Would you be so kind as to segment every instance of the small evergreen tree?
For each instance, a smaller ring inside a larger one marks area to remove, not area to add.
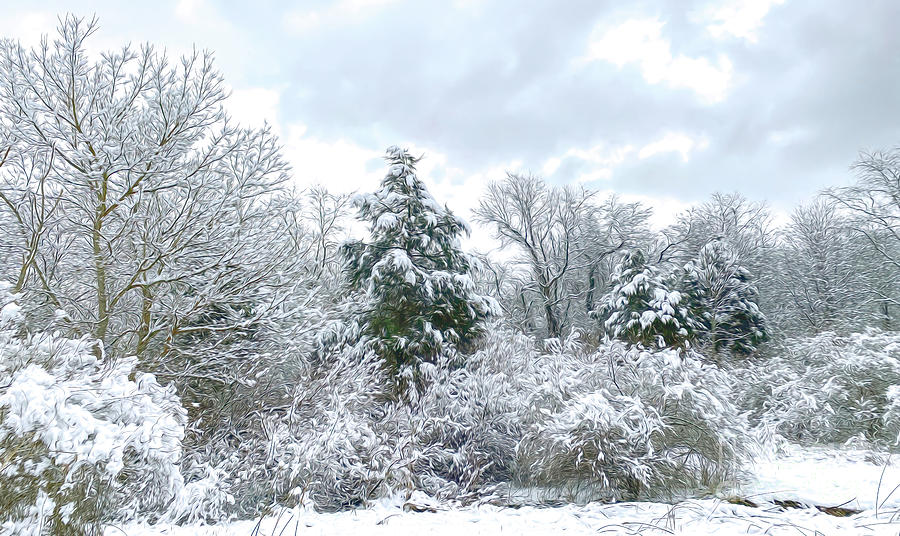
[[[478,294],[472,276],[475,260],[460,249],[459,237],[470,232],[467,224],[435,201],[415,172],[416,159],[404,149],[392,147],[386,151],[389,170],[376,193],[356,197],[354,201],[361,219],[370,223],[370,241],[348,241],[342,249],[351,288],[364,294],[369,307],[362,313],[363,333],[372,339],[377,351],[401,387],[407,383],[400,375],[407,368],[415,374],[419,362],[432,360],[447,346],[465,346],[481,333],[481,322],[499,309],[493,298]]]
[[[605,319],[604,327],[607,334],[633,344],[640,344],[648,348],[657,347],[684,348],[688,347],[693,334],[693,324],[682,302],[682,294],[677,291],[670,291],[658,269],[647,264],[644,254],[639,250],[634,250],[626,255],[613,277],[610,291],[604,296],[601,305],[595,313],[596,318]]]
[[[698,340],[716,352],[727,350],[740,354],[750,354],[767,338],[765,317],[758,307],[759,293],[748,270],[740,264],[738,254],[723,240],[713,240],[702,248],[697,259],[686,264],[682,285],[688,308],[697,323]]]

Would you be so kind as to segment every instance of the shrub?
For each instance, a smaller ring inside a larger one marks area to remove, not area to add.
[[[482,341],[480,350],[464,357],[448,351],[416,368],[426,387],[412,390],[401,402],[390,396],[392,381],[366,343],[350,344],[354,336],[298,361],[297,387],[283,411],[269,413],[262,433],[243,443],[249,451],[220,466],[239,505],[256,496],[256,508],[277,504],[289,506],[305,502],[325,511],[359,506],[386,495],[419,491],[448,500],[468,501],[507,497],[521,487],[536,488],[541,495],[574,495],[582,499],[615,499],[664,496],[714,487],[732,477],[747,448],[744,421],[730,401],[729,378],[712,365],[703,364],[693,352],[628,350],[622,343],[610,341],[591,353],[574,336],[563,341],[549,340],[540,351],[532,338],[495,328]],[[341,341],[344,328],[322,330],[323,338]],[[267,494],[252,490],[261,483],[269,484]]]
[[[767,360],[738,372],[745,386],[741,394],[741,404],[751,411],[751,418],[755,423],[771,427],[786,438],[801,442],[840,443],[856,438],[887,445],[896,442],[900,425],[897,390],[891,388],[900,384],[900,335],[870,329],[865,332],[842,337],[830,331],[813,336],[789,339],[775,349],[775,355]]]
[[[730,379],[715,367],[702,362],[696,354],[689,352],[680,355],[675,350],[651,351],[627,349],[617,342],[605,343],[596,352],[584,353],[572,341],[558,346],[552,357],[556,363],[554,374],[565,379],[564,384],[542,388],[537,382],[528,390],[533,393],[525,419],[530,425],[519,447],[519,459],[524,483],[568,489],[576,498],[608,498],[612,499],[665,498],[699,489],[712,489],[738,476],[738,468],[749,451],[748,438],[742,433],[746,423],[729,399]]]
[[[176,494],[182,483],[178,469],[185,416],[173,389],[160,386],[152,375],[134,372],[136,358],[108,362],[97,358],[98,342],[88,339],[70,339],[47,333],[28,334],[6,285],[0,287],[0,451],[4,454],[3,477],[0,482],[0,532],[16,534],[81,534],[99,531],[102,523],[160,511]]]

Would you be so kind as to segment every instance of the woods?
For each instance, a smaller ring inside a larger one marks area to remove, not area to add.
[[[429,178],[416,174],[421,157],[401,147],[388,147],[379,189],[350,196],[321,187],[299,190],[273,130],[241,127],[226,113],[227,91],[209,52],[174,60],[149,44],[89,56],[85,45],[98,28],[96,22],[68,16],[54,39],[30,49],[8,39],[0,43],[0,524],[10,534],[99,534],[104,525],[126,521],[211,523],[255,517],[285,506],[306,505],[329,511],[363,506],[392,494],[417,492],[464,504],[520,500],[613,501],[705,496],[740,480],[747,460],[772,446],[772,437],[804,444],[860,443],[896,453],[900,423],[898,306],[900,290],[900,156],[895,149],[859,155],[852,186],[830,189],[796,209],[787,225],[776,226],[767,206],[734,193],[716,194],[659,230],[650,224],[650,208],[583,187],[559,186],[514,169],[487,185],[472,218],[504,245],[505,260],[474,254],[462,246],[470,226],[428,192]]]

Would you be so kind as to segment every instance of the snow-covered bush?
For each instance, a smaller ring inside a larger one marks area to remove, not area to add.
[[[247,417],[228,434],[218,434],[215,441],[191,454],[185,464],[187,486],[197,482],[197,493],[189,505],[171,513],[173,519],[194,519],[204,522],[257,515],[273,506],[311,505],[328,510],[360,505],[373,497],[386,494],[388,473],[398,440],[383,423],[389,417],[391,402],[385,395],[386,386],[382,362],[359,339],[359,327],[354,323],[330,322],[318,326],[316,338],[303,338],[298,346],[291,345],[258,372],[254,388],[240,394],[248,400]],[[210,466],[216,471],[220,492],[216,496],[203,481],[209,482]]]
[[[500,494],[517,476],[516,448],[524,433],[523,413],[525,400],[522,379],[529,376],[536,353],[531,337],[492,328],[482,349],[462,360],[458,357],[446,356],[435,364],[424,368],[428,388],[403,409],[409,415],[400,421],[407,448],[415,456],[411,469],[415,487],[437,497],[465,500]]]
[[[104,360],[96,340],[66,338],[49,333],[28,333],[6,284],[0,287],[0,450],[3,460],[0,482],[0,532],[15,534],[80,534],[114,518],[133,518],[161,510],[175,495],[183,483],[178,468],[186,416],[172,388],[162,387],[151,374],[135,372],[136,359]]]
[[[628,349],[616,342],[606,343],[593,353],[582,352],[577,343],[568,340],[542,359],[552,360],[547,368],[558,381],[537,375],[530,389],[529,414],[524,418],[531,424],[519,448],[521,471],[526,483],[568,489],[577,498],[604,497],[618,499],[669,496],[698,489],[711,489],[737,476],[738,466],[749,452],[750,440],[743,432],[746,428],[745,421],[730,400],[729,378],[715,367],[704,363],[693,353],[678,354],[675,350],[651,351]]]
[[[770,427],[791,440],[822,443],[842,443],[854,438],[860,438],[870,441],[896,444],[900,427],[897,387],[900,383],[900,334],[871,330],[842,337],[828,331],[815,336],[789,339],[775,349],[773,358],[736,372],[743,378],[742,405],[752,411],[751,417],[756,422]]]
[[[391,485],[390,475],[398,438],[379,425],[388,418],[389,406],[380,396],[386,390],[380,362],[371,352],[356,348],[348,348],[335,354],[327,366],[310,369],[309,383],[298,387],[292,402],[290,412],[280,421],[278,430],[273,436],[274,461],[284,478],[284,490],[298,502],[310,501],[319,508],[330,509],[358,506],[382,493]]]
[[[304,504],[327,510],[359,506],[386,495],[421,491],[443,499],[465,501],[507,497],[519,487],[538,488],[541,495],[566,496],[574,494],[583,499],[663,496],[669,493],[712,487],[734,475],[735,467],[746,449],[745,423],[729,401],[728,377],[690,352],[629,350],[620,342],[609,342],[596,351],[588,351],[575,335],[564,341],[548,340],[542,351],[532,338],[492,326],[473,355],[445,352],[418,367],[424,386],[398,399],[381,360],[358,336],[359,326],[337,324],[321,329],[316,353],[293,357],[295,386],[282,407],[272,406],[256,431],[247,431],[215,466],[226,474],[222,485],[236,500],[234,507],[219,500],[226,511],[247,514],[273,505],[290,506]],[[185,510],[195,520],[203,508]]]
[[[171,523],[185,524],[214,523],[226,520],[230,509],[235,502],[235,498],[230,492],[227,483],[227,477],[222,470],[208,465],[195,468],[202,471],[202,477],[188,482],[181,487],[160,520]]]

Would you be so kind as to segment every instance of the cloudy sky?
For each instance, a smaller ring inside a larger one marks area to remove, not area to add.
[[[195,45],[213,50],[233,93],[229,107],[245,123],[271,122],[280,133],[299,185],[322,183],[335,190],[373,190],[384,171],[380,156],[389,144],[404,144],[426,155],[419,171],[438,198],[466,216],[486,181],[501,178],[505,170],[531,171],[556,184],[577,183],[650,203],[658,210],[657,222],[716,191],[738,191],[753,199],[767,200],[781,216],[822,188],[851,182],[849,167],[859,150],[893,146],[900,141],[900,8],[896,0],[730,0],[614,1],[592,0],[375,0],[222,2],[194,0],[123,3],[79,1],[77,14],[97,15],[102,26],[90,45],[97,50],[147,40],[177,55]],[[70,2],[7,2],[0,25],[0,34],[34,44],[42,33],[51,32]]]

